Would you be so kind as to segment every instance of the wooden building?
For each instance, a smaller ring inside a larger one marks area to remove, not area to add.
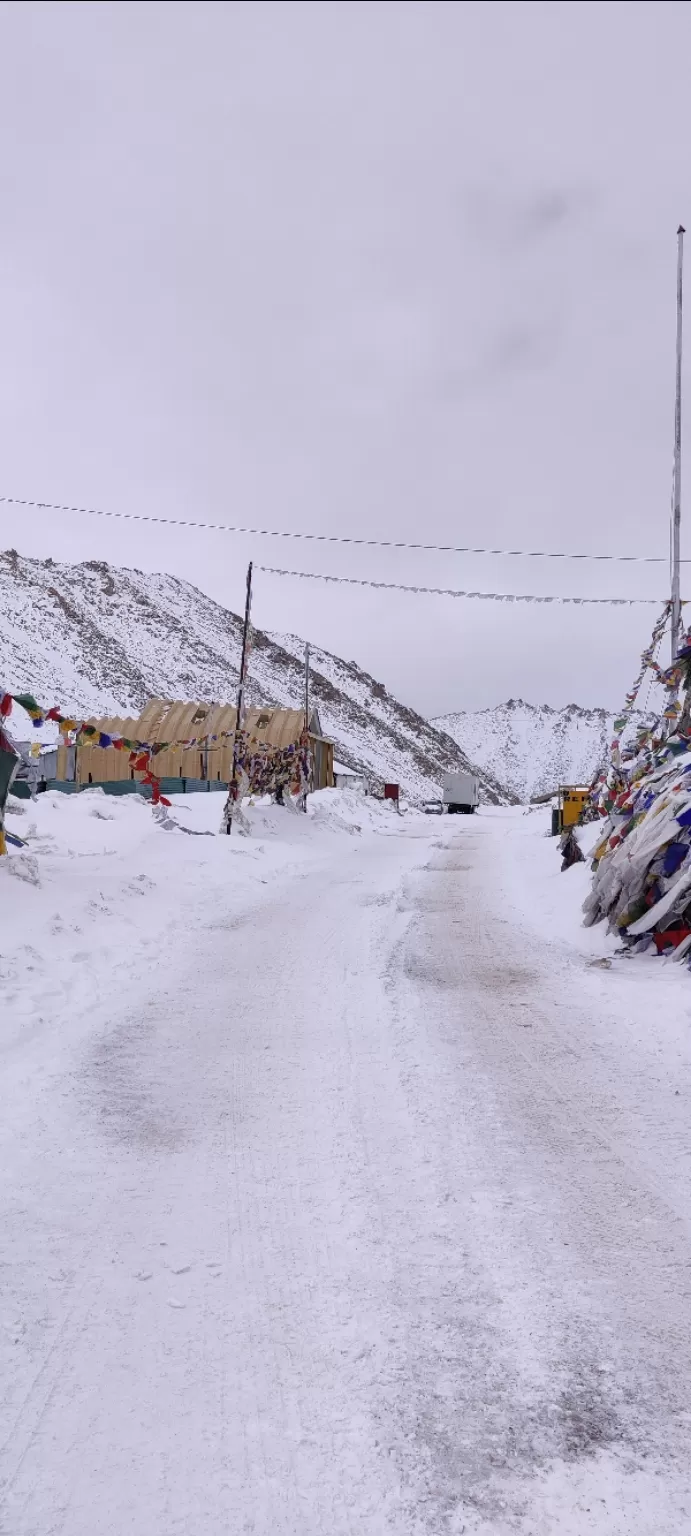
[[[167,780],[180,779],[190,788],[214,783],[227,784],[232,774],[233,734],[235,727],[236,713],[235,706],[197,702],[182,702],[154,699],[148,703],[138,718],[93,717],[85,721],[107,735],[116,732],[131,740],[150,743],[164,741],[176,742],[197,738],[197,746],[186,748],[173,745],[152,759],[152,769],[159,778]],[[127,750],[82,744],[75,750],[63,744],[59,747],[56,778],[59,783],[75,778],[78,785],[119,783],[124,780],[141,779],[142,775],[131,767]],[[252,741],[276,747],[285,747],[299,741],[304,728],[304,712],[296,709],[266,708],[249,710],[244,723]],[[315,709],[310,716],[309,735],[312,764],[312,790],[334,785],[333,744],[323,736],[318,714]]]

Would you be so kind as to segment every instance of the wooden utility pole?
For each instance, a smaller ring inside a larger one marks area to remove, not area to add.
[[[244,721],[244,695],[249,653],[249,639],[252,591],[252,561],[248,567],[246,583],[246,597],[241,655],[236,706],[236,719],[233,746],[232,775],[224,813],[227,835],[231,834],[233,809],[237,801],[238,791],[238,772],[237,753],[238,737]]]
[[[309,732],[310,714],[310,646],[307,642],[305,648],[305,697],[304,701],[305,723],[305,732]],[[305,814],[307,811],[307,795],[305,794],[303,802],[303,807]]]
[[[683,249],[684,227],[680,225],[677,232],[678,245],[677,262],[677,315],[676,338],[676,373],[674,463],[672,535],[671,548],[671,661],[674,665],[681,638],[680,554],[681,494],[681,409],[682,387],[682,312],[683,290]]]

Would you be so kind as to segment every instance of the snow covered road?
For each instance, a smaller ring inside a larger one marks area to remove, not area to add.
[[[123,951],[89,1009],[83,989],[56,1015],[15,993],[2,1073],[1,1536],[458,1536],[462,1533],[670,1536],[691,1531],[691,1121],[691,982],[686,975],[660,987],[653,963],[593,967],[608,941],[555,920],[545,935],[545,856],[557,857],[518,812],[466,819],[391,818],[359,836],[295,824],[294,858],[268,851],[260,880],[251,841],[233,846],[233,873],[245,860],[254,883],[230,880],[227,843],[162,837],[169,867],[209,849],[207,888],[180,886],[178,918],[156,932],[146,971]],[[557,891],[568,902],[571,871]]]

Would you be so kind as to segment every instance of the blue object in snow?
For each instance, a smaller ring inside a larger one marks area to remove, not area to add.
[[[680,842],[674,842],[667,847],[664,853],[662,865],[662,872],[665,877],[669,877],[676,873],[685,859],[689,851],[688,845]]]
[[[19,848],[23,848],[27,846],[26,842],[15,834],[11,833],[5,829],[5,837],[8,844]]]

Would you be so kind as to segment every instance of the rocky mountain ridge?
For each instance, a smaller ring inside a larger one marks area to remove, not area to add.
[[[585,708],[572,703],[558,710],[548,705],[534,705],[520,699],[511,699],[495,707],[473,712],[453,712],[436,718],[432,724],[451,735],[472,761],[498,778],[522,802],[554,790],[562,783],[589,783],[605,760],[613,732],[614,712],[599,708]],[[637,711],[631,719],[636,725],[649,717]]]
[[[83,713],[138,713],[150,696],[234,702],[241,648],[242,620],[183,579],[90,561],[74,564],[26,558],[11,550],[0,553],[0,684],[13,691],[30,690],[44,703]],[[470,767],[466,755],[450,736],[392,697],[384,686],[355,665],[311,644],[311,695],[326,734],[334,740],[337,759],[375,780],[396,780],[414,802],[438,794],[443,771]],[[301,706],[304,695],[304,642],[296,636],[277,636],[254,629],[249,672],[249,701],[254,704]],[[494,804],[512,800],[489,772],[480,773],[484,798]]]

